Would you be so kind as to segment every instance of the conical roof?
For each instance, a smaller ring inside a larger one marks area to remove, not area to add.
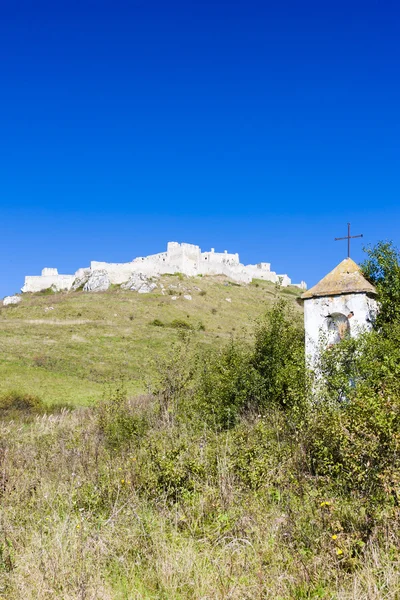
[[[329,296],[356,293],[364,293],[376,295],[376,290],[373,285],[366,280],[357,264],[351,258],[346,258],[313,287],[302,294],[301,299],[308,299],[314,297]]]

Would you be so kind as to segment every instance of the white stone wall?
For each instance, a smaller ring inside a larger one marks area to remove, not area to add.
[[[133,271],[133,263],[111,263],[96,261],[91,261],[90,267],[91,271],[106,271],[112,284],[120,284],[126,282],[129,278]]]
[[[281,285],[286,286],[291,285],[291,279],[286,275],[278,275],[270,269],[270,263],[260,263],[256,265],[241,265],[238,253],[233,254],[228,252],[218,253],[213,249],[209,252],[201,252],[200,246],[184,243],[168,242],[167,251],[158,254],[137,258],[127,263],[111,263],[96,261],[91,262],[90,271],[106,271],[112,284],[121,284],[127,282],[132,274],[141,273],[150,277],[168,273],[180,272],[188,276],[205,275],[224,275],[238,282],[249,283],[252,279],[257,278],[273,282],[281,281]],[[40,276],[27,276],[22,292],[36,292],[52,287],[58,290],[68,290],[72,288],[74,280],[82,277],[85,270],[80,268],[75,275],[59,275],[56,269],[45,268]]]
[[[24,285],[21,290],[23,292],[39,292],[47,289],[52,288],[56,291],[65,291],[71,289],[75,276],[76,275],[66,275],[58,274],[58,270],[53,268],[43,268],[41,276],[26,276]]]
[[[304,300],[304,319],[306,338],[306,352],[308,364],[312,367],[317,364],[321,350],[325,348],[330,344],[338,342],[336,331],[335,322],[348,328],[349,335],[354,338],[364,331],[370,331],[377,313],[378,307],[376,300],[369,297],[364,293],[353,293],[340,295],[310,298]]]

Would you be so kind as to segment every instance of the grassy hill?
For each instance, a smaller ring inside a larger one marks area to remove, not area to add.
[[[37,395],[46,403],[88,404],[102,395],[106,383],[123,377],[130,393],[145,391],[147,379],[151,378],[154,361],[166,354],[182,329],[191,330],[197,344],[217,344],[240,332],[248,336],[255,319],[271,304],[278,293],[294,301],[302,293],[296,288],[282,288],[279,292],[273,284],[259,280],[247,285],[238,285],[223,277],[203,277],[189,278],[178,274],[171,276],[164,276],[158,280],[158,288],[150,294],[140,294],[115,287],[104,293],[41,293],[24,295],[20,304],[0,308],[0,393],[16,390]],[[191,300],[185,299],[185,295],[191,296]]]
[[[187,278],[179,275],[161,278],[156,292],[143,296],[116,287],[103,294],[68,293],[25,295],[20,305],[0,309],[0,466],[1,531],[0,548],[0,598],[15,600],[206,600],[302,600],[309,599],[400,600],[400,322],[390,309],[390,323],[357,339],[346,339],[328,350],[323,362],[324,376],[315,387],[305,365],[301,308],[295,302],[299,289],[278,289],[262,281],[239,286],[223,278]],[[191,343],[173,344],[182,331],[191,331]],[[157,393],[137,394],[154,377]],[[73,410],[50,405],[67,402],[79,407]],[[255,321],[275,300],[274,306],[255,327]],[[297,312],[276,299],[286,296]],[[122,378],[127,386],[106,385]],[[102,395],[102,401],[85,406]],[[212,351],[196,352],[200,346]]]

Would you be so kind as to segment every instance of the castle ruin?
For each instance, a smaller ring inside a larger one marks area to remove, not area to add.
[[[292,284],[290,278],[285,274],[281,275],[270,270],[270,263],[264,262],[252,265],[241,265],[238,253],[232,254],[227,252],[219,253],[212,249],[207,252],[202,252],[199,246],[186,243],[168,242],[166,252],[137,258],[128,263],[112,263],[92,261],[89,268],[82,268],[72,275],[63,275],[53,268],[45,268],[40,276],[26,276],[22,292],[39,292],[50,288],[59,291],[67,291],[76,288],[78,283],[83,282],[94,273],[103,271],[107,274],[111,284],[124,284],[133,274],[141,274],[147,277],[153,277],[165,274],[172,274],[178,272],[188,276],[207,275],[224,275],[234,281],[242,283],[248,283],[255,279],[260,279],[280,284],[285,287],[291,285],[295,285],[302,289],[306,289],[305,281],[298,284]]]

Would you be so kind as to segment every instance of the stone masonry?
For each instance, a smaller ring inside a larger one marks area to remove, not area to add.
[[[82,285],[88,290],[86,283],[94,273],[100,272],[109,279],[110,284],[124,284],[130,280],[133,275],[138,274],[151,277],[178,272],[188,276],[205,275],[224,275],[237,282],[248,283],[255,279],[260,279],[276,283],[280,282],[282,286],[295,285],[302,289],[306,289],[305,281],[298,284],[292,284],[290,279],[286,274],[280,275],[270,270],[270,264],[263,262],[252,265],[244,265],[240,263],[238,254],[231,254],[226,251],[219,253],[214,251],[202,252],[199,246],[186,243],[168,242],[167,251],[145,257],[136,258],[128,263],[112,263],[92,261],[89,268],[81,268],[73,275],[65,275],[59,274],[57,269],[51,268],[45,268],[40,276],[26,276],[22,292],[36,292],[51,288],[57,291],[76,289]]]

